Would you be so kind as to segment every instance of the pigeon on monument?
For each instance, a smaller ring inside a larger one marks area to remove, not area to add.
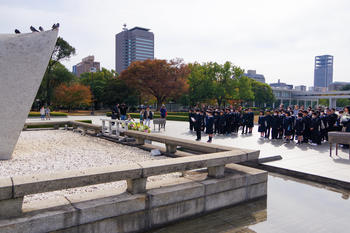
[[[30,26],[30,30],[33,32],[39,32],[37,29],[32,26]]]
[[[59,28],[59,23],[55,24],[53,24],[52,29],[53,30]]]
[[[18,34],[22,33],[17,29],[15,29],[15,33]]]
[[[39,26],[39,29],[42,33],[44,30],[42,26]]]

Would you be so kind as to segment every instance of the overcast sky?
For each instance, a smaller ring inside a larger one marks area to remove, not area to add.
[[[121,31],[122,25],[126,23],[128,28],[139,26],[149,28],[155,35],[155,57],[163,59],[182,58],[187,62],[196,62],[214,61],[222,63],[226,61],[230,61],[246,70],[255,69],[259,73],[264,74],[268,83],[275,82],[279,80],[296,85],[313,86],[313,75],[314,57],[318,55],[329,54],[334,56],[334,81],[350,81],[349,71],[350,39],[350,1],[342,0],[295,0],[291,1],[275,0],[155,0],[133,0],[129,1],[105,0],[0,0],[0,23],[1,33],[12,33],[16,27],[23,32],[29,32],[29,26],[42,26],[48,29],[55,21],[60,23],[60,35],[76,48],[77,55],[64,63],[69,70],[84,57],[88,55],[95,55],[95,59],[101,62],[101,66],[110,69],[115,69],[115,34]]]

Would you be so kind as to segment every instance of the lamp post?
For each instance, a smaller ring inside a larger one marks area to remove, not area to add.
[[[95,67],[91,67],[90,69],[91,77],[91,103],[92,101],[91,106],[91,115],[94,115],[94,100],[93,85],[93,73],[97,72],[96,71],[96,68]]]

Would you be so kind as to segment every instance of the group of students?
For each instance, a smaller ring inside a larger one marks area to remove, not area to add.
[[[242,127],[242,134],[251,134],[254,126],[254,114],[252,110],[248,109],[242,110],[242,108],[233,109],[229,108],[222,110],[207,108],[206,110],[202,110],[198,109],[194,110],[189,110],[189,115],[190,131],[196,131],[197,137],[197,141],[201,140],[201,132],[204,132],[209,135],[208,143],[212,142],[213,134],[219,134],[228,135],[232,133],[238,133],[240,127]]]
[[[343,131],[350,132],[350,117],[349,113],[350,107],[345,107],[343,111],[339,111],[339,116],[334,108],[328,108],[324,109],[320,108],[314,109],[310,107],[306,110],[302,105],[300,108],[296,105],[293,110],[290,106],[286,110],[282,109],[271,111],[260,111],[258,122],[259,127],[258,130],[261,134],[261,138],[270,138],[270,134],[272,139],[285,139],[285,142],[288,143],[296,138],[298,144],[305,143],[309,143],[312,145],[319,145],[324,141],[328,141],[328,132],[333,131]]]
[[[311,107],[304,109],[304,106],[299,107],[298,105],[284,109],[282,104],[279,109],[273,110],[260,111],[258,122],[258,130],[261,134],[261,138],[282,139],[287,143],[291,141],[297,140],[297,144],[306,143],[310,143],[313,145],[318,145],[328,140],[328,132],[333,131],[343,131],[350,132],[350,106],[346,107],[337,114],[335,109],[325,108],[312,109]],[[238,133],[239,129],[242,128],[242,134],[251,134],[254,126],[254,112],[249,108],[243,110],[241,106],[236,109],[228,108],[223,110],[213,109],[202,110],[198,109],[189,111],[189,117],[190,131],[195,130],[197,135],[197,140],[201,140],[201,131],[209,135],[208,142],[212,142],[213,134],[221,134],[228,135],[232,133]]]

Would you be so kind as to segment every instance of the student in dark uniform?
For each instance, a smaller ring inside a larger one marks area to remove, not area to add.
[[[272,129],[271,132],[272,130],[271,135],[272,133],[272,139],[276,139],[278,138],[278,134],[280,130],[281,126],[281,119],[279,115],[279,111],[277,110],[275,110],[273,116],[270,116],[270,125]]]
[[[205,128],[205,116],[206,118],[205,113],[202,109],[202,111],[200,111],[200,114],[202,118],[201,121],[201,131],[204,132]]]
[[[234,124],[233,126],[234,130],[233,128],[234,133],[238,133],[239,128],[240,124],[240,113],[238,109],[235,109],[234,114],[233,112],[234,118],[233,122],[234,121],[233,125]]]
[[[217,109],[214,113],[214,133],[217,134],[220,132],[219,129],[219,118],[220,118],[218,110]]]
[[[320,118],[319,118],[317,113],[315,112],[312,113],[312,118],[310,124],[311,137],[312,145],[319,145],[321,144],[320,129],[321,123]]]
[[[332,131],[336,131],[336,124],[338,117],[339,116],[335,113],[335,109],[333,108],[331,109],[329,109],[327,113],[328,117],[328,132]]]
[[[258,124],[259,128],[258,126],[258,132],[260,132],[261,136],[259,137],[263,138],[265,135],[266,128],[266,124],[265,120],[264,111],[260,111],[259,113]]]
[[[189,127],[191,132],[192,130],[193,132],[194,125],[194,121],[193,123],[192,118],[196,117],[195,116],[195,114],[193,110],[191,108],[189,111],[189,123],[190,127]]]
[[[225,132],[226,121],[225,118],[223,110],[220,111],[219,122],[219,134],[224,134]]]
[[[328,141],[328,127],[329,129],[328,122],[328,118],[327,114],[326,114],[323,112],[321,112],[320,119],[321,126],[320,127],[320,132],[321,142],[324,141]]]
[[[311,122],[311,118],[308,113],[307,110],[304,110],[303,113],[303,120],[305,124],[305,129],[303,133],[303,141],[304,143],[308,143],[311,138],[310,126]]]
[[[225,111],[225,122],[226,120],[225,127],[225,133],[226,135],[230,134],[231,128],[230,130],[231,124],[231,118],[230,109],[227,108]]]
[[[305,128],[305,121],[303,119],[303,115],[300,111],[297,116],[298,116],[295,123],[295,133],[297,137],[298,142],[296,143],[299,145],[300,145],[303,139],[303,136]]]
[[[249,130],[249,134],[251,134],[254,126],[254,112],[253,114],[252,109],[249,108],[248,111],[248,125],[247,125]]]
[[[210,143],[212,142],[213,134],[214,118],[212,113],[213,112],[209,110],[208,112],[207,110],[207,116],[206,131],[209,137],[208,141],[206,142]]]
[[[280,112],[279,116],[280,118],[280,124],[281,124],[279,128],[278,137],[278,139],[283,139],[284,131],[284,120],[286,116],[285,111],[282,109]]]
[[[196,113],[194,119],[194,130],[196,131],[196,135],[197,135],[196,141],[200,141],[201,140],[201,136],[202,122],[203,118],[201,114],[200,113],[199,109],[196,109]]]
[[[271,127],[272,119],[271,113],[268,109],[266,112],[265,118],[264,116],[265,124],[265,131],[264,136],[265,134],[265,138],[269,138],[270,136]]]
[[[248,130],[248,120],[249,118],[248,111],[249,110],[245,109],[242,116],[242,134],[247,134]],[[245,133],[244,131],[245,128]]]
[[[284,134],[286,138],[285,142],[288,143],[290,142],[291,137],[293,133],[293,119],[290,115],[290,113],[288,110],[285,114],[285,117],[283,122]]]

